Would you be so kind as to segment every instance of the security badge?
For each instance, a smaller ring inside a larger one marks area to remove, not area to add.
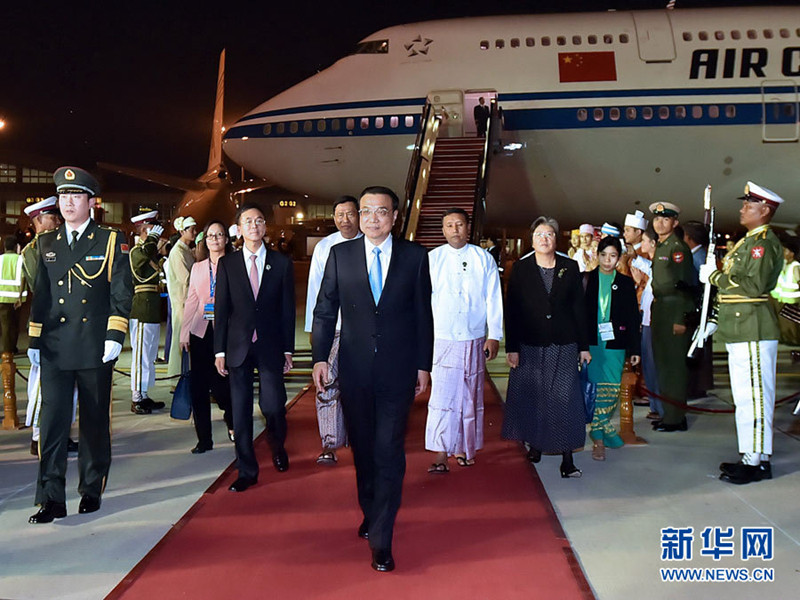
[[[56,260],[56,253],[52,251],[50,251],[44,254],[44,261],[47,262],[55,262]]]
[[[610,322],[603,323],[598,323],[598,332],[600,336],[603,341],[611,341],[615,339],[613,328],[613,324]]]

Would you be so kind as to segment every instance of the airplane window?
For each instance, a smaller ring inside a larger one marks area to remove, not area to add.
[[[612,121],[618,121],[620,118],[621,112],[620,114],[620,109],[616,107],[612,107],[609,112],[609,116]]]
[[[290,125],[290,133],[294,134],[298,132],[298,130],[299,126],[297,122],[291,122]]]
[[[708,37],[708,33],[705,31],[700,31],[698,34],[698,36],[699,40],[703,41],[707,41],[709,39]]]
[[[363,129],[368,129],[369,125],[369,117],[365,117],[360,119],[360,128]]]
[[[407,115],[406,117],[405,115],[405,127],[410,128],[414,126],[414,116]]]
[[[753,30],[751,29],[747,31],[747,35],[748,39],[757,39],[758,36],[756,30]]]
[[[346,121],[345,126],[348,131],[352,131],[353,130],[355,125],[354,118],[347,118]]]
[[[529,37],[527,37],[526,40],[526,45],[527,47],[531,47],[535,46],[535,38]]]
[[[790,36],[790,31],[787,29],[784,28],[780,29],[780,36],[783,38],[789,38]]]
[[[323,119],[321,119],[317,121],[317,131],[320,132],[324,132],[326,129],[326,121]]]
[[[577,35],[572,37],[572,44],[575,45],[581,45],[582,43],[582,37]]]
[[[694,119],[698,119],[702,118],[703,114],[703,110],[702,106],[693,106],[692,109],[692,116]]]
[[[621,34],[619,37],[619,39],[620,43],[624,43],[624,44],[629,42],[629,38],[628,34]]]
[[[480,42],[480,46],[481,50],[486,50],[489,48],[489,44],[488,40],[481,40]]]
[[[669,107],[663,106],[659,107],[658,114],[658,115],[660,119],[665,120],[669,118]]]
[[[285,133],[285,123],[281,122],[282,123],[278,123],[277,128],[277,134],[281,135]]]
[[[719,117],[719,107],[715,105],[711,105],[708,109],[708,116],[715,119]]]
[[[595,35],[589,35],[587,39],[587,40],[590,45],[593,45],[597,44],[598,40],[597,36]]]
[[[397,116],[394,116],[390,117],[390,127],[393,128],[397,128],[399,125],[399,119]]]
[[[725,38],[724,32],[720,31],[715,31],[715,39],[718,40],[724,40]]]
[[[630,107],[626,108],[626,116],[627,120],[635,120],[637,117],[637,109],[634,107]]]
[[[496,39],[498,40],[495,40],[495,46],[497,49],[501,49],[504,48],[505,44],[504,40],[500,39]]]
[[[730,33],[732,39],[737,40],[741,39],[741,32],[738,30],[732,30]]]
[[[692,41],[693,37],[691,33],[692,32],[683,32],[682,36],[684,41]]]
[[[510,41],[510,46],[513,48],[518,48],[520,45],[520,40],[517,38],[512,38]]]
[[[550,46],[551,42],[550,38],[547,36],[546,36],[542,38],[541,43],[544,46]]]
[[[649,120],[652,119],[653,115],[653,111],[652,107],[643,107],[642,110],[642,116],[645,120]]]
[[[340,129],[340,120],[338,119],[333,119],[331,124],[332,126],[332,130],[335,131],[339,131]]]
[[[305,121],[303,124],[303,130],[306,134],[311,132],[313,127],[313,123],[310,121]]]
[[[389,40],[373,40],[359,43],[356,48],[353,54],[384,54],[389,52]]]
[[[736,116],[736,106],[734,105],[726,105],[725,110],[725,116],[728,118],[735,118]]]
[[[603,40],[605,44],[612,44],[613,42],[613,36],[609,34],[605,34],[603,37]]]
[[[773,37],[773,31],[770,29],[765,29],[764,31],[763,29],[763,34],[766,39],[772,39]]]
[[[375,127],[379,129],[383,128],[384,124],[384,118],[382,117],[376,117],[374,123]]]
[[[264,135],[268,136],[271,134],[272,128],[272,124],[269,123],[264,126],[264,131],[263,129]]]
[[[601,108],[595,108],[593,112],[593,117],[595,121],[602,121],[604,118],[604,110]]]
[[[579,121],[586,121],[588,118],[588,113],[587,109],[583,108],[577,110],[577,117]]]
[[[566,45],[566,40],[565,36],[558,36],[556,41],[557,43],[557,45],[562,46]]]
[[[678,106],[676,107],[675,108],[675,114],[676,118],[681,119],[687,118],[686,117],[687,112],[685,106]]]

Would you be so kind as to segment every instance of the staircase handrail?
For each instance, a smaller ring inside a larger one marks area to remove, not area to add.
[[[475,191],[470,238],[471,243],[478,245],[482,236],[486,210],[486,197],[489,169],[489,164],[491,155],[490,150],[499,137],[500,123],[500,112],[498,108],[496,98],[491,98],[490,103],[490,115],[488,120],[484,143],[483,155],[477,177]]]
[[[425,192],[430,174],[430,164],[440,122],[440,118],[434,114],[434,105],[427,100],[421,115],[420,125],[411,159],[406,183],[403,208],[401,212],[403,219],[400,228],[403,238],[414,240],[419,217],[422,196]]]

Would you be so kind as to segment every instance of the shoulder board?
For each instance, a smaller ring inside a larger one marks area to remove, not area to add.
[[[104,225],[98,225],[98,228],[109,232],[118,232],[119,234],[119,229],[111,227]]]

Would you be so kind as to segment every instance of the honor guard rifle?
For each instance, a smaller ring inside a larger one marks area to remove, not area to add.
[[[692,357],[696,349],[701,349],[704,347],[705,337],[704,333],[708,322],[708,313],[711,296],[711,290],[712,286],[709,281],[704,284],[703,300],[701,310],[700,321],[691,345],[687,354],[688,357]],[[706,262],[708,263],[713,261],[716,265],[714,224],[715,210],[711,205],[711,184],[706,186],[704,194],[704,221],[709,229],[709,238]]]

